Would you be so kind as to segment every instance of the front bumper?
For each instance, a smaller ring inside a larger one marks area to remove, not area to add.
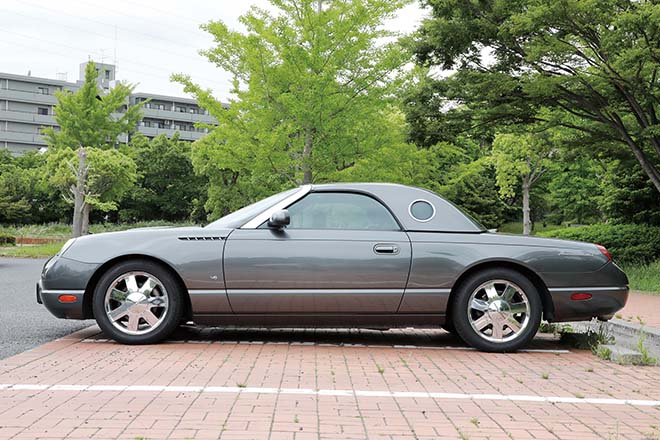
[[[614,316],[615,313],[623,308],[627,301],[629,293],[629,286],[617,286],[615,287],[587,287],[565,288],[552,288],[548,289],[552,298],[554,306],[554,322],[579,321],[591,320],[593,318],[598,318],[607,320]],[[591,295],[591,298],[586,300],[575,300],[570,297],[576,293],[586,293]]]
[[[36,287],[37,302],[44,305],[55,317],[66,319],[85,319],[91,316],[91,306],[84,304],[85,291],[93,273],[98,268],[98,264],[83,263],[57,255],[46,262],[42,271],[41,277]],[[60,295],[70,295],[76,298],[75,302],[70,299],[66,302],[60,300]]]
[[[52,314],[58,318],[67,319],[85,319],[83,309],[84,290],[69,290],[65,289],[45,290],[41,287],[43,282],[39,281],[36,286],[37,303],[44,305]],[[77,297],[75,302],[63,302],[58,299],[62,295],[69,295]]]

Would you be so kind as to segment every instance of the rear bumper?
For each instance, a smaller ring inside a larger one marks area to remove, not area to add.
[[[629,293],[629,286],[615,286],[611,287],[584,287],[552,288],[548,289],[553,301],[554,307],[554,322],[577,321],[591,320],[592,318],[609,319],[618,311],[624,307],[627,301]],[[574,300],[570,297],[576,293],[585,293],[593,295],[587,300]]]
[[[36,286],[37,303],[44,305],[49,312],[58,318],[67,319],[84,319],[83,304],[84,290],[68,290],[64,289],[52,290],[43,290],[41,280]],[[78,299],[74,302],[70,302],[64,303],[59,300],[59,296],[65,294],[74,296]]]

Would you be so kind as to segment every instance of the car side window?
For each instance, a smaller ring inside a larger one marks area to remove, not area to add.
[[[388,209],[376,200],[366,195],[353,193],[339,193],[322,192],[318,193],[312,193],[288,207],[291,222],[287,229],[334,229],[357,230],[399,230],[400,227]]]

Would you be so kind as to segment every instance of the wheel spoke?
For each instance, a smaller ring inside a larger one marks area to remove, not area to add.
[[[495,287],[495,285],[496,284],[492,283],[484,287],[484,289],[486,293],[489,300],[490,301],[496,300],[499,296]]]
[[[485,312],[488,310],[489,306],[487,302],[483,300],[475,298],[474,297],[471,304],[471,308],[478,311]]]
[[[492,330],[492,337],[498,339],[502,339],[503,335],[503,326],[501,322],[499,321],[493,321]]]
[[[523,301],[518,303],[510,304],[510,312],[513,314],[526,313],[527,311],[527,302]]]
[[[135,275],[129,275],[129,276],[125,278],[125,281],[127,289],[129,293],[134,293],[139,291],[137,284],[137,281]]]
[[[129,310],[132,305],[132,303],[128,302],[123,302],[119,307],[113,310],[108,313],[109,317],[115,322],[122,318],[127,314]]]
[[[485,314],[473,322],[474,326],[474,327],[481,331],[490,324],[494,323],[493,322],[488,314]]]
[[[153,279],[149,277],[140,288],[139,292],[146,296],[149,296],[157,285],[157,284]]]
[[[153,327],[154,326],[158,323],[159,319],[158,317],[153,314],[150,310],[148,310],[143,313],[142,317],[149,325]]]
[[[508,327],[515,333],[519,332],[521,329],[520,323],[512,316],[507,319],[506,324],[507,328]]]
[[[131,331],[137,331],[138,329],[139,320],[139,316],[138,316],[134,314],[129,315],[129,316],[126,328]]]
[[[513,298],[517,291],[511,284],[508,284],[503,292],[502,297],[506,302],[510,303],[513,299]]]

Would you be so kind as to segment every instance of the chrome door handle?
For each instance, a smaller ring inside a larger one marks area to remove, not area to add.
[[[399,253],[399,249],[396,245],[388,244],[376,244],[373,249],[375,253],[379,254],[383,254],[394,255]]]

